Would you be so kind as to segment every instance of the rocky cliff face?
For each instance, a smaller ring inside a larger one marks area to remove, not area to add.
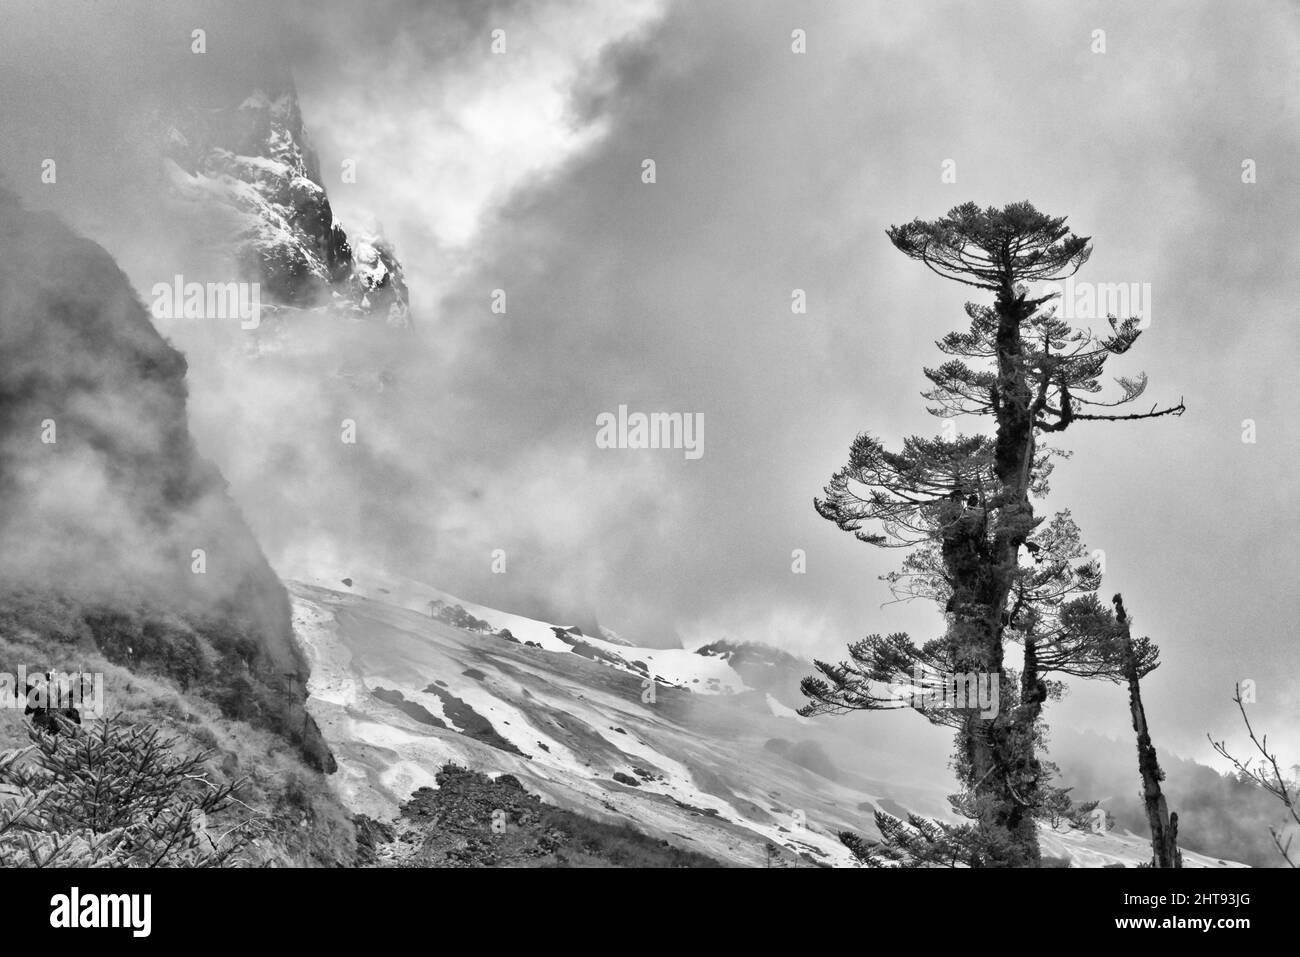
[[[10,195],[0,192],[0,542],[0,625],[7,638],[97,647],[113,662],[166,675],[182,686],[216,701],[228,715],[277,730],[296,743],[314,765],[332,771],[334,762],[304,707],[307,666],[293,639],[287,595],[232,502],[217,469],[197,454],[187,426],[185,359],[155,331],[147,312],[111,255],[49,215],[26,211]]]
[[[290,85],[282,90],[257,90],[239,105],[221,109],[188,108],[157,121],[164,142],[165,168],[175,195],[196,205],[196,215],[229,219],[232,249],[243,280],[261,282],[264,301],[292,308],[333,310],[350,318],[378,321],[401,329],[409,326],[408,293],[402,270],[391,246],[380,237],[353,230],[351,236],[336,219],[322,181],[318,159],[305,132],[295,93]]]

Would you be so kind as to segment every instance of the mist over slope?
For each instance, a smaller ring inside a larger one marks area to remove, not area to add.
[[[1179,843],[1182,848],[1213,856],[1228,855],[1253,867],[1286,867],[1270,835],[1270,828],[1279,828],[1285,838],[1297,832],[1287,820],[1284,806],[1257,786],[1161,748],[1158,759],[1167,776],[1162,783],[1171,810],[1179,814]],[[1136,762],[1132,741],[1118,742],[1091,732],[1062,728],[1053,730],[1054,749],[1067,757],[1061,763],[1063,785],[1073,787],[1076,793],[1104,799],[1104,806],[1114,814],[1119,825],[1143,833],[1148,827],[1135,772]]]
[[[72,232],[52,214],[25,211],[11,195],[0,191],[0,536],[6,544],[0,556],[0,620],[13,633],[101,650],[112,662],[168,675],[184,688],[193,685],[230,714],[287,734],[319,768],[332,768],[332,760],[303,705],[307,666],[293,640],[287,595],[234,504],[216,467],[198,455],[187,427],[186,361],[158,334],[123,272],[104,249]]]

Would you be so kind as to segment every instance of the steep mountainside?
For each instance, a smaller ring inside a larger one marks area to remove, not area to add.
[[[10,195],[0,192],[0,540],[0,623],[6,637],[70,648],[96,649],[117,665],[166,675],[184,688],[196,688],[229,715],[272,729],[294,741],[315,766],[329,770],[334,764],[311,717],[304,711],[306,664],[293,639],[288,597],[228,495],[220,473],[196,453],[186,422],[186,360],[161,338],[115,260],[97,244],[77,236],[52,215],[24,211]],[[7,669],[42,666],[41,660],[3,662]]]

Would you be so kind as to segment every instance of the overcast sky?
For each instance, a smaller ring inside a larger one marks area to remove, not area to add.
[[[889,224],[938,216],[962,201],[1001,205],[1026,198],[1095,240],[1080,281],[1151,283],[1152,327],[1114,374],[1150,373],[1149,401],[1187,401],[1186,416],[1133,424],[1076,424],[1057,444],[1076,454],[1059,465],[1041,514],[1067,506],[1106,561],[1105,595],[1121,590],[1141,629],[1163,647],[1164,666],[1148,681],[1148,712],[1158,743],[1204,757],[1206,732],[1240,739],[1230,699],[1235,680],[1256,680],[1259,722],[1281,740],[1300,741],[1300,656],[1293,624],[1300,514],[1293,495],[1300,445],[1284,400],[1296,378],[1300,188],[1296,6],[1283,3],[1105,3],[629,2],[281,4],[281,17],[253,5],[0,1],[0,173],[32,205],[57,209],[116,255],[143,292],[167,254],[134,187],[144,168],[125,135],[162,93],[236,104],[253,78],[289,65],[339,218],[381,224],[406,268],[418,334],[406,367],[420,402],[393,411],[388,441],[409,451],[361,536],[401,542],[393,561],[468,600],[556,617],[589,615],[637,640],[754,638],[825,658],[867,633],[908,630],[924,641],[943,627],[931,608],[893,604],[879,580],[903,556],[868,548],[819,518],[810,505],[861,429],[887,439],[939,431],[919,394],[939,336],[963,325],[966,291],[900,256],[883,235]],[[260,471],[230,406],[203,392],[203,357],[192,353],[195,429],[283,571],[294,567],[294,541],[259,502],[259,483],[311,480]],[[597,449],[595,417],[619,407],[704,414],[704,454]],[[1125,696],[1110,686],[1077,689],[1048,719],[1127,736]],[[189,54],[190,27],[209,29],[207,58]],[[59,185],[40,184],[39,161],[60,157]],[[508,574],[489,573],[491,549],[507,550]],[[495,288],[507,290],[507,315],[488,310]],[[358,182],[338,182],[343,160],[357,160]],[[791,573],[791,550],[806,550],[807,574]],[[806,290],[807,314],[791,314],[793,289]],[[793,29],[806,30],[807,53],[791,52]],[[641,182],[644,159],[656,161],[657,183]],[[506,53],[490,52],[494,29],[505,30]],[[1258,441],[1242,443],[1243,419],[1254,419]],[[1245,159],[1255,161],[1257,183],[1241,182]],[[941,182],[943,161],[955,162],[956,183]]]

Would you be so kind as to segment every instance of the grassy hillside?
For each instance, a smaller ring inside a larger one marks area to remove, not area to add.
[[[354,864],[356,849],[353,824],[328,787],[327,776],[307,765],[298,749],[280,735],[224,715],[216,704],[180,688],[174,680],[130,671],[95,651],[76,651],[31,638],[4,637],[0,639],[0,671],[13,673],[21,663],[28,668],[33,661],[57,671],[84,671],[104,674],[104,698],[113,705],[106,716],[122,727],[157,730],[173,760],[202,755],[201,772],[207,781],[199,789],[237,785],[231,802],[207,821],[208,830],[223,848],[240,842],[240,850],[226,863],[231,866],[329,866]],[[20,709],[0,708],[0,754],[30,747],[29,721]],[[0,823],[9,809],[4,800],[14,795],[0,774]],[[80,730],[94,736],[102,726],[102,721],[86,717]],[[35,763],[39,755],[30,751],[21,758],[26,765]],[[0,854],[7,836],[0,826]]]

